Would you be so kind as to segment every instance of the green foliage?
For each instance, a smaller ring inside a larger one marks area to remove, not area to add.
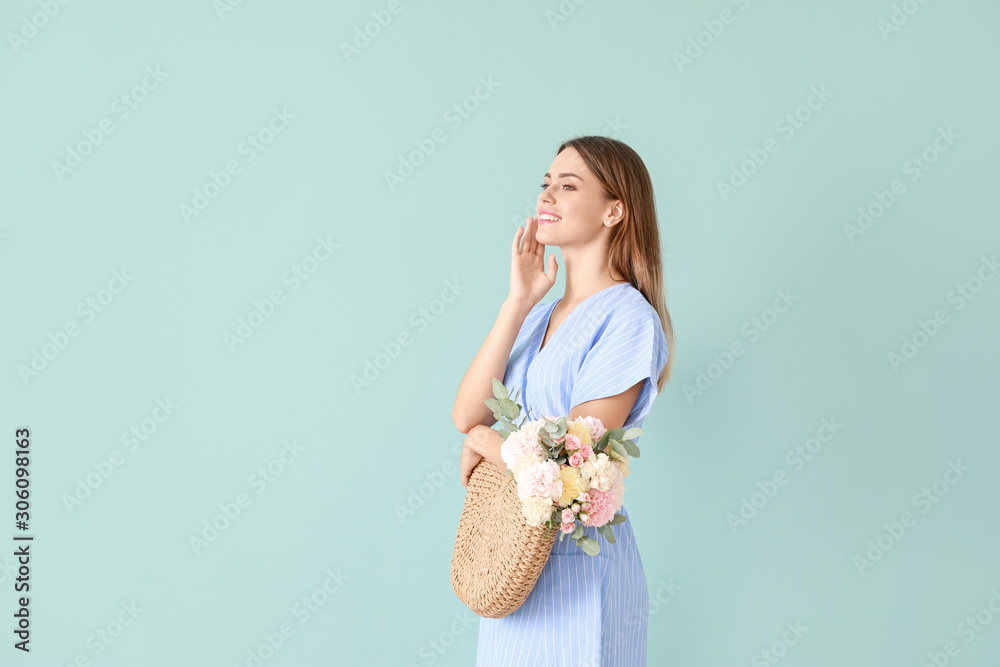
[[[594,556],[598,555],[600,552],[600,543],[589,536],[582,536],[577,542],[580,547],[587,555]]]
[[[635,443],[631,440],[624,440],[622,443],[624,446],[625,451],[630,457],[635,458],[639,458],[640,454],[639,449]]]
[[[523,406],[517,403],[519,388],[511,398],[505,385],[498,378],[491,378],[494,398],[485,399],[485,403],[493,412],[495,419],[506,427],[498,431],[505,440],[514,432],[519,430],[527,420],[526,414],[520,426],[514,421],[520,417]],[[592,447],[595,453],[602,452],[609,454],[612,450],[622,457],[639,458],[639,450],[633,439],[645,433],[642,428],[634,427],[626,430],[620,427],[606,431]],[[564,443],[559,442],[568,432],[568,418],[560,417],[554,421],[543,415],[539,437],[548,451],[549,458],[561,466],[567,464],[568,458],[563,451]],[[579,523],[569,535],[586,555],[595,556],[600,553],[600,542],[587,535],[583,525]],[[608,523],[596,529],[611,544],[616,543],[613,527],[626,521],[627,517],[622,514],[616,514]],[[559,539],[561,543],[567,534],[559,530],[561,521],[550,521],[545,522],[547,537],[554,531],[560,532]],[[508,470],[503,474],[514,474]]]
[[[618,440],[611,439],[609,441],[613,450],[619,454],[624,457],[628,455],[625,447]]]
[[[626,431],[623,435],[623,439],[630,440],[640,436],[644,434],[643,428],[636,427],[632,427]]]
[[[496,378],[492,378],[492,384],[493,392],[496,397],[500,399],[508,399],[508,392],[505,386],[501,381]]]

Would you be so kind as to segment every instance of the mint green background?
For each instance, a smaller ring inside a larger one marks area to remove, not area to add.
[[[4,312],[0,515],[13,535],[13,430],[32,428],[32,652],[12,650],[13,557],[0,557],[1,664],[67,665],[83,653],[95,665],[247,665],[247,654],[286,621],[296,630],[265,665],[473,665],[478,624],[449,588],[450,556],[465,491],[453,473],[401,522],[396,508],[457,462],[462,439],[449,418],[457,386],[495,319],[508,285],[510,244],[561,141],[576,134],[610,134],[636,148],[653,176],[660,219],[668,303],[676,328],[673,377],[646,420],[642,452],[628,483],[628,504],[654,601],[670,581],[678,588],[649,618],[649,665],[747,665],[797,620],[809,631],[780,661],[782,665],[922,665],[951,639],[961,651],[949,664],[992,665],[1000,658],[1000,616],[966,642],[957,627],[1000,590],[997,428],[1000,281],[989,281],[960,311],[947,295],[1000,250],[997,216],[998,5],[982,0],[926,3],[885,39],[877,24],[893,15],[893,2],[605,3],[514,3],[410,2],[350,62],[340,51],[385,3],[245,2],[220,19],[211,1],[69,3],[16,52],[8,38],[40,5],[18,0],[0,9],[4,131],[0,268]],[[177,210],[230,159],[240,159],[242,172],[189,224]],[[195,555],[187,539],[243,491],[253,500],[210,547]],[[115,130],[60,183],[51,165],[106,116]],[[716,184],[770,136],[780,149],[725,202]],[[852,244],[842,228],[898,178],[907,188],[884,215]],[[222,337],[277,287],[286,301],[232,352]],[[853,560],[906,510],[917,522],[863,575]],[[950,318],[910,362],[894,370],[886,358],[941,308]],[[437,127],[447,138],[403,183],[390,190],[384,176]],[[902,165],[949,126],[960,137],[918,181],[910,181]],[[781,469],[789,481],[736,533],[725,518]],[[784,456],[816,433],[824,416],[844,427],[805,468],[795,472]],[[37,376],[23,382],[19,369],[71,320],[81,331]],[[691,64],[679,70],[672,57],[726,8],[736,17]],[[72,513],[62,499],[116,449],[125,461]],[[236,147],[266,124],[276,106],[295,118],[252,163]],[[168,396],[179,408],[133,453],[118,440]],[[788,140],[773,125],[808,99],[811,86],[826,86],[833,96]],[[959,458],[970,470],[924,515],[911,500]],[[260,496],[247,481],[292,439],[305,449]],[[76,312],[123,267],[135,278],[92,323]],[[315,249],[317,236],[340,247],[294,292],[281,276]],[[87,640],[133,600],[143,612],[100,656]],[[157,65],[168,77],[123,121],[110,108]],[[799,298],[756,342],[740,329],[770,306],[780,288]],[[292,607],[322,586],[328,569],[348,578],[305,623]],[[500,85],[456,128],[442,116],[490,76]],[[698,397],[684,392],[737,340],[746,350]],[[351,381],[404,333],[408,344],[360,391]],[[461,286],[451,303],[439,300],[448,280]],[[544,302],[563,294],[563,273]]]

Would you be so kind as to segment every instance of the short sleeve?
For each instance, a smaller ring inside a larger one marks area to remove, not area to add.
[[[657,394],[657,380],[666,362],[668,354],[666,337],[656,310],[643,298],[620,303],[609,316],[604,326],[583,358],[571,391],[570,410],[583,403],[619,394],[645,379],[635,405],[626,421],[628,425],[640,422],[649,411]]]

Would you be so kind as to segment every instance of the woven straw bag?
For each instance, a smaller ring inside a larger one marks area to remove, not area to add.
[[[478,616],[492,618],[502,618],[516,611],[529,595],[548,559],[558,532],[545,526],[535,527],[528,525],[521,511],[522,502],[518,495],[514,478],[484,457],[474,468],[470,477],[463,510],[459,523],[451,564],[451,582],[456,595]]]

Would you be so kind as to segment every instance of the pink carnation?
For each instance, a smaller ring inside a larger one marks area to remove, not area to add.
[[[614,495],[611,490],[604,492],[593,489],[590,493],[590,509],[588,513],[588,519],[582,523],[586,525],[596,527],[602,526],[612,519],[617,511],[620,507],[617,503]]]
[[[607,430],[599,418],[587,416],[582,418],[582,421],[586,423],[590,429],[592,442],[598,442],[599,440]]]
[[[609,490],[614,498],[616,505],[616,512],[623,505],[623,501],[625,488],[624,481],[624,477],[622,473],[620,464],[616,461],[615,465],[619,470],[619,474]]]
[[[523,470],[517,481],[517,487],[518,495],[522,500],[530,496],[545,497],[550,498],[554,501],[558,501],[562,494],[562,482],[559,465],[550,459],[533,465]]]

